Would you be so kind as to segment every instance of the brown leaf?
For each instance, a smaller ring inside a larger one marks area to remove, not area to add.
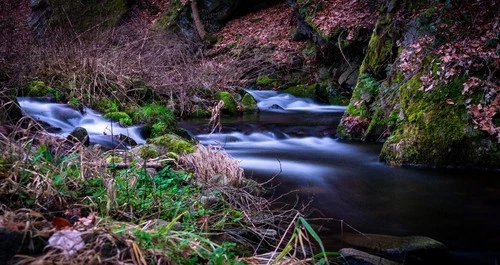
[[[71,227],[71,225],[69,221],[67,219],[59,217],[54,217],[52,221],[52,225],[58,230],[62,230],[62,229]]]

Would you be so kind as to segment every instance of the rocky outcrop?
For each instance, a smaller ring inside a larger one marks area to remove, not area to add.
[[[250,1],[236,0],[230,1],[228,0],[196,0],[197,12],[202,24],[207,33],[212,34],[218,31],[230,20],[265,7],[270,6],[281,1],[278,0],[271,1],[255,0]],[[188,1],[175,0],[170,2],[168,7],[163,13],[156,23],[155,27],[159,29],[165,29],[172,26],[179,27],[186,37],[192,40],[199,40],[199,35],[196,31],[192,5],[187,3]]]
[[[491,73],[498,71],[498,48],[496,44],[498,28],[491,10],[498,7],[498,3],[491,1],[478,2],[465,7],[458,6],[453,3],[436,3],[432,1],[413,2],[401,1],[386,1],[370,40],[365,57],[359,71],[360,75],[347,110],[338,129],[340,138],[385,141],[380,159],[396,165],[500,167],[500,124],[495,116],[500,109],[500,97],[498,93],[498,77]],[[473,22],[461,19],[470,16],[478,17],[480,13],[482,18]]]
[[[31,11],[29,16],[28,25],[31,30],[34,34],[38,36],[42,36],[45,32],[49,23],[49,20],[53,10],[52,8],[46,0],[31,0],[30,3]]]
[[[30,0],[31,12],[28,20],[28,24],[32,32],[36,35],[43,36],[49,27],[63,27],[69,29],[73,32],[82,32],[97,26],[112,26],[117,24],[122,16],[127,12],[129,6],[126,0],[85,1],[57,0]]]

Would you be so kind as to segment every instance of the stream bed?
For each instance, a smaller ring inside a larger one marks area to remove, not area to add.
[[[500,172],[458,169],[436,169],[396,168],[379,161],[378,155],[382,145],[377,143],[353,142],[343,142],[335,138],[335,131],[344,111],[343,107],[318,105],[312,101],[270,91],[250,91],[259,103],[260,114],[226,118],[220,131],[211,134],[206,120],[189,121],[179,124],[205,145],[219,145],[240,162],[247,176],[263,182],[274,176],[273,184],[277,186],[275,191],[277,195],[295,190],[302,201],[312,200],[310,217],[331,218],[335,220],[321,222],[327,229],[321,236],[332,248],[336,245],[334,235],[340,232],[340,220],[361,232],[405,236],[418,235],[431,237],[444,243],[461,264],[498,264],[500,260]],[[289,203],[295,203],[296,196],[288,196]]]

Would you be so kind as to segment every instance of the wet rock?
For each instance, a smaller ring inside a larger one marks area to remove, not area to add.
[[[402,237],[386,235],[368,234],[347,234],[340,239],[349,246],[378,255],[382,256],[389,259],[407,264],[438,264],[439,262],[448,258],[448,254],[447,249],[444,244],[431,238],[422,236],[414,236]]]
[[[250,94],[246,93],[243,97],[241,101],[241,102],[244,107],[244,112],[247,113],[254,113],[258,111],[258,108],[257,103],[253,97]]]
[[[400,263],[393,261],[374,255],[358,250],[350,248],[344,248],[339,251],[339,253],[342,257],[342,259],[346,261],[348,265],[402,265]]]
[[[89,138],[88,132],[85,128],[81,127],[78,127],[74,129],[67,138],[69,141],[77,143],[77,142],[81,143],[85,146],[89,146],[90,141]]]
[[[137,145],[137,142],[132,138],[128,136],[123,134],[120,134],[116,137],[119,139],[120,143],[128,146],[132,146],[132,147]]]
[[[270,106],[269,109],[276,110],[284,110],[284,108],[276,104],[274,104]]]

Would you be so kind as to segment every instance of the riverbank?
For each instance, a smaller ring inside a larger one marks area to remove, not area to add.
[[[318,262],[327,258],[326,253],[317,257],[293,254],[291,250],[302,247],[314,252],[318,237],[297,209],[289,207],[277,209],[270,200],[261,197],[265,189],[258,183],[244,177],[238,163],[222,150],[193,145],[179,138],[174,141],[166,136],[148,140],[146,144],[127,150],[107,150],[97,145],[86,146],[78,140],[48,135],[36,128],[38,122],[25,117],[27,128],[14,130],[11,136],[1,134],[0,173],[0,234],[5,244],[0,244],[1,264],[33,264],[40,261],[70,264],[124,263],[137,264],[254,264],[266,259],[282,265],[291,262]]]

